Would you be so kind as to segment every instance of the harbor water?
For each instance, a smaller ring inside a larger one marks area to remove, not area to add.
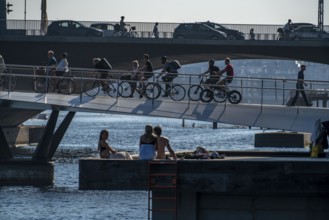
[[[212,123],[186,120],[185,127],[182,127],[182,119],[159,118],[139,116],[118,115],[87,113],[77,113],[62,141],[55,155],[55,176],[54,185],[50,187],[22,187],[12,186],[0,187],[0,219],[109,219],[147,219],[147,207],[148,203],[146,191],[107,191],[103,190],[91,191],[83,191],[78,189],[79,173],[79,159],[85,157],[98,157],[97,146],[99,132],[103,129],[108,129],[110,133],[109,142],[114,149],[128,151],[132,154],[138,154],[138,142],[146,124],[159,125],[163,126],[163,135],[168,136],[175,151],[194,150],[198,146],[202,146],[209,150],[254,150],[254,134],[262,131],[258,128],[250,128],[242,126],[238,126],[219,124],[218,129],[213,129]],[[29,152],[33,152],[35,146],[25,146],[17,156],[22,157],[29,157]],[[33,119],[24,123],[28,125],[37,124],[45,124],[46,120]],[[59,123],[64,117],[66,113],[60,113]]]

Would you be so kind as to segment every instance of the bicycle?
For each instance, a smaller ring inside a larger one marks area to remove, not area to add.
[[[113,36],[116,37],[131,38],[138,38],[139,36],[139,35],[136,30],[136,27],[134,26],[126,25],[129,26],[129,30],[127,31],[120,31],[120,30],[114,33]]]
[[[195,101],[199,101],[200,99],[200,95],[202,91],[206,89],[204,86],[206,76],[204,75],[199,75],[200,81],[199,85],[191,85],[188,91],[188,96],[190,100]]]
[[[167,92],[162,87],[160,83],[158,82],[159,80],[158,76],[157,79],[155,82],[151,82],[147,83],[145,87],[144,94],[148,99],[156,99],[160,96],[162,91],[168,94],[173,101],[180,101],[184,99],[186,95],[186,91],[184,87],[182,85],[178,84],[174,84],[173,81],[170,85],[169,83],[170,87]]]
[[[106,81],[101,80],[97,79],[92,79],[94,80],[89,80],[85,82],[83,87],[85,94],[91,97],[94,97],[98,95],[101,90],[106,94],[106,92],[109,96],[114,97],[118,97],[120,93],[119,90],[120,87],[119,86],[118,82]]]
[[[71,77],[67,76],[55,77],[56,76],[47,77],[43,76],[39,76],[33,80],[33,90],[38,93],[45,93],[49,91],[50,91],[54,92],[57,88],[58,92],[68,95],[71,94],[75,91],[76,86],[74,81]],[[68,72],[66,70],[64,74]]]
[[[16,81],[17,81],[15,76],[14,75],[0,74],[0,91],[4,90],[5,91],[11,91],[15,90],[16,86]]]
[[[123,81],[119,84],[120,90],[120,94],[118,95],[125,98],[134,97],[135,92],[134,94],[133,92],[132,85],[134,83],[139,83],[137,87],[137,84],[136,87],[135,91],[139,96],[140,98],[144,96],[147,98],[149,98],[148,97],[144,95],[145,87],[144,89],[143,83],[136,81],[132,80],[130,81]]]
[[[216,102],[221,103],[225,102],[227,100],[232,104],[237,104],[241,102],[242,98],[241,94],[239,91],[235,90],[230,90],[227,83],[224,85],[220,85],[210,86],[210,88],[208,89],[203,90],[200,95],[200,97],[201,101],[205,102],[209,102],[213,100]]]

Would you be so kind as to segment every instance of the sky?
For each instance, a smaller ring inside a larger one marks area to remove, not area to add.
[[[125,21],[138,22],[163,22],[174,23],[204,21],[211,21],[224,24],[285,24],[289,18],[294,22],[305,22],[317,24],[318,18],[318,0],[165,0],[163,1],[157,0],[67,0],[47,0],[47,12],[49,20],[56,20],[67,19],[81,21],[119,21],[121,16],[125,16]],[[19,19],[24,20],[24,7],[26,1],[26,20],[40,20],[41,16],[41,0],[6,0],[12,5],[13,12],[7,15],[7,19]],[[329,26],[329,0],[324,0],[324,24]]]

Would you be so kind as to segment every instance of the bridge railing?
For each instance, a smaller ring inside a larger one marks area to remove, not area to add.
[[[135,80],[127,79],[131,72],[124,70],[113,70],[101,73],[93,69],[71,68],[62,76],[54,76],[51,71],[46,71],[46,67],[11,65],[7,65],[6,72],[1,74],[0,89],[4,94],[10,94],[11,92],[38,93],[45,95],[48,93],[55,93],[59,92],[54,82],[62,80],[70,80],[74,82],[74,88],[69,92],[73,96],[79,96],[81,101],[90,96],[86,92],[86,81],[112,82],[118,90],[121,82],[126,81],[139,84]],[[296,79],[278,78],[273,78],[243,77],[235,76],[233,81],[229,85],[230,90],[236,90],[240,92],[242,96],[241,104],[270,105],[290,105],[296,91]],[[329,99],[329,81],[309,80],[304,80],[307,84],[304,90],[307,95],[308,99],[312,102],[314,107],[327,108],[327,102]],[[200,84],[200,78],[198,74],[180,73],[173,83],[182,85],[185,90],[185,95],[180,102],[194,102],[189,97],[189,90],[191,86]],[[104,91],[99,86],[99,92],[96,97],[122,99],[118,93],[115,93],[110,97],[108,91]],[[45,79],[44,83],[48,84],[47,90],[42,91],[36,91],[35,87],[41,85],[36,85],[36,79]],[[152,82],[156,82],[156,78],[159,74],[159,71],[155,71],[154,76],[144,83]],[[301,95],[297,101],[296,105],[303,106],[305,105]],[[137,99],[145,102],[145,96],[141,99],[137,96],[126,98],[129,99]],[[173,101],[169,97],[161,97],[157,98],[166,101]],[[164,90],[165,83],[160,78],[159,83]],[[108,75],[110,78],[99,78],[102,74]],[[164,91],[160,92],[163,96]],[[125,79],[121,78],[126,75]],[[213,100],[210,104],[215,102]],[[224,104],[228,103],[227,100]],[[208,85],[202,85],[203,87]]]
[[[253,28],[254,30],[256,40],[275,40],[277,35],[278,35],[277,30],[278,28],[283,26],[284,24],[273,25],[259,24],[221,24],[226,28],[238,30],[244,34],[246,40],[250,40],[250,29]],[[42,35],[40,30],[41,26],[41,20],[0,20],[0,34],[2,29],[8,29],[10,34],[17,35]],[[131,22],[127,21],[126,23],[136,27],[136,30],[140,38],[153,38],[152,33],[153,28],[155,22]],[[172,38],[174,30],[180,23],[159,23],[158,27],[159,31],[159,38]],[[78,21],[81,23],[89,27],[93,23],[110,23],[114,25],[119,21]],[[325,31],[329,31],[329,26],[325,24],[324,29]],[[47,24],[51,24],[52,20],[49,20]]]

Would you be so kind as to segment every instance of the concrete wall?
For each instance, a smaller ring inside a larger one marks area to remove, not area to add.
[[[327,219],[329,212],[327,208],[329,204],[329,160],[317,158],[267,157],[227,157],[221,160],[177,160],[177,219],[281,219]],[[80,164],[80,174],[79,185],[80,189],[99,190],[148,190],[148,162],[136,160],[129,161],[90,159],[81,159]],[[154,213],[153,219],[164,219],[166,215]],[[153,206],[159,206],[159,201],[153,200]],[[161,204],[163,209],[171,203]]]
[[[310,138],[311,134],[309,133],[298,133],[292,132],[294,133],[284,132],[266,132],[264,133],[259,133],[255,134],[255,138],[254,145],[256,147],[283,147],[304,148],[305,146],[310,144]]]
[[[20,185],[27,186],[25,185],[40,186],[48,186],[53,184],[54,178],[54,166],[53,162],[24,160],[25,159],[4,161],[0,161],[0,186],[7,185]]]
[[[41,136],[44,129],[44,126],[20,126],[18,127],[13,127],[3,128],[9,146],[24,145],[34,143],[38,143],[39,139]]]

